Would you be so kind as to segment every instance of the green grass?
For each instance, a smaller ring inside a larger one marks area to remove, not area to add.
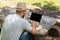
[[[47,1],[50,2],[51,1],[55,3],[55,5],[60,6],[60,0],[9,0],[7,1],[14,2],[25,2],[29,4],[32,4],[38,2],[36,3],[41,2],[42,4],[43,5],[44,5],[43,1]],[[2,7],[6,5],[5,3],[4,5],[4,3],[0,1],[0,7]]]
[[[1,2],[0,3],[0,7],[2,7],[6,5],[7,4],[5,4]]]

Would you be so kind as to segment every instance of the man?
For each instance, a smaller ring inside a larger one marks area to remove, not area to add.
[[[34,35],[36,33],[36,29],[35,25],[36,27],[36,22],[34,21],[31,22],[31,25],[27,20],[23,19],[23,18],[25,14],[26,10],[26,4],[22,2],[19,2],[17,5],[16,10],[16,14],[12,14],[7,16],[3,24],[1,32],[1,40],[19,40],[19,36],[20,38],[22,34],[25,29],[28,33],[29,32]],[[32,27],[31,28],[31,26],[32,26]]]

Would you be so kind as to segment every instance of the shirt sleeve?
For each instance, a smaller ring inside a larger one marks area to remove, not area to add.
[[[24,25],[23,26],[24,30],[25,30],[29,32],[32,30],[31,24],[25,19],[23,19],[23,23]]]

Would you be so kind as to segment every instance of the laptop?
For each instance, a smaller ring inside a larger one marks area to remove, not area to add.
[[[40,22],[42,17],[42,14],[39,14],[35,12],[35,13],[32,12],[30,19],[31,20],[38,22]]]

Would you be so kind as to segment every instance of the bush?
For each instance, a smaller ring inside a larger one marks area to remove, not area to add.
[[[48,2],[44,1],[45,5],[42,7],[50,10],[58,10],[59,9],[58,6],[56,6],[54,2],[50,1],[52,2]]]
[[[35,3],[33,4],[31,5],[35,5],[41,7],[41,3]]]
[[[35,5],[40,7],[43,8],[51,10],[59,10],[59,6],[56,6],[54,2],[50,1],[51,2],[43,1],[44,4],[43,7],[41,5],[43,4],[41,2],[37,3],[33,3],[32,5]]]

